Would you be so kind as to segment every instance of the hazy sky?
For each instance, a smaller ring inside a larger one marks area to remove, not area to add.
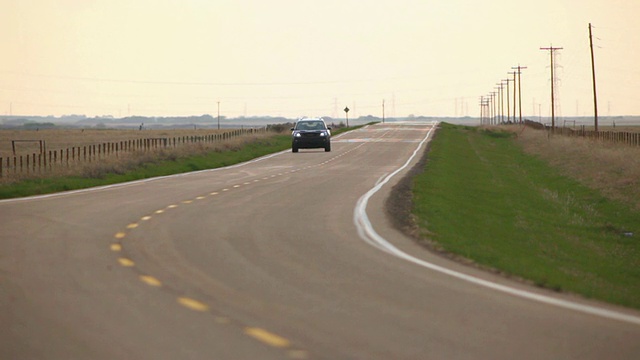
[[[600,115],[640,115],[640,1],[636,0],[367,0],[0,0],[0,30],[3,45],[0,57],[0,114],[27,115],[73,114],[126,116],[131,115],[159,116],[216,114],[219,101],[221,115],[232,117],[262,115],[294,117],[303,116],[344,116],[343,107],[351,107],[350,118],[368,114],[381,116],[384,99],[386,116],[426,115],[431,116],[479,116],[479,97],[487,94],[519,64],[528,68],[522,72],[523,114],[548,116],[550,112],[550,56],[539,47],[563,47],[557,58],[559,116],[592,115],[593,107],[588,24],[593,23]]]

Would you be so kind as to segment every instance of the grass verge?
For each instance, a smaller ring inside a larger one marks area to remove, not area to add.
[[[150,160],[132,170],[121,173],[111,173],[101,174],[97,177],[77,176],[63,176],[24,180],[18,182],[0,186],[0,199],[20,197],[58,192],[106,185],[148,178],[228,166],[246,161],[265,155],[287,149],[291,142],[289,135],[275,135],[270,137],[261,139],[244,144],[238,148],[225,151],[212,151],[205,154],[186,156],[171,160]]]
[[[540,286],[560,291],[574,292],[587,297],[640,309],[640,211],[631,208],[628,203],[612,200],[566,176],[543,160],[525,153],[515,141],[511,133],[443,124],[431,144],[424,171],[413,179],[414,215],[422,236],[430,239],[447,252],[460,255],[475,262],[533,282]]]

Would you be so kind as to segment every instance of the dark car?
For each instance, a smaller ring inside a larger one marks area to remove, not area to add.
[[[326,152],[331,151],[331,128],[326,126],[325,122],[321,119],[317,118],[312,119],[307,118],[297,121],[294,128],[292,128],[292,152],[297,152],[301,148],[324,148]]]

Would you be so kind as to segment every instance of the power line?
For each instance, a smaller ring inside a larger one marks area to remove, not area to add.
[[[526,69],[527,69],[527,67],[523,67],[519,65],[516,67],[512,67],[512,69],[517,69],[518,81],[518,96],[519,100],[518,104],[519,110],[519,123],[522,124],[522,107],[521,100],[522,102],[521,89],[521,70]],[[515,99],[514,101],[514,107],[515,105]],[[515,85],[514,87],[514,92],[515,90]],[[515,114],[515,109],[514,111],[514,116]],[[514,117],[514,121],[515,123],[515,119]]]
[[[555,129],[555,105],[554,86],[555,82],[554,65],[554,55],[555,51],[564,49],[561,47],[555,47],[551,46],[547,48],[540,48],[540,50],[549,51],[550,55],[551,69],[551,102],[552,124],[552,131],[556,130]]]

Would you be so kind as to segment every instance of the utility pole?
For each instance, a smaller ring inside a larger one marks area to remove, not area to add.
[[[481,117],[480,115],[481,121],[481,125],[490,124],[490,113],[489,100],[490,102],[489,96],[481,96],[480,99],[480,109]]]
[[[493,125],[496,125],[497,121],[496,120],[496,103],[495,99],[497,92],[496,93],[495,91],[490,93],[491,99],[491,105],[492,115],[491,120]]]
[[[594,108],[594,123],[595,131],[598,132],[598,111],[597,102],[596,81],[595,68],[594,53],[592,35],[592,26],[589,22],[589,32],[590,48],[591,56],[592,72],[593,86]]]
[[[217,101],[217,128],[219,131],[220,127],[220,101]]]
[[[504,123],[504,93],[503,95],[504,82],[502,81],[496,85],[498,85],[500,86],[496,88],[499,89],[500,113],[500,120],[503,125]]]
[[[490,122],[490,108],[489,104],[490,100],[488,97],[485,97],[483,105],[485,109],[485,123]]]
[[[510,121],[510,105],[509,86],[509,82],[513,81],[510,79],[503,79],[505,80],[502,80],[506,82],[507,94],[506,92],[507,108],[507,123],[511,122]]]
[[[382,105],[382,122],[385,123],[385,101],[383,98]]]
[[[555,47],[551,46],[547,48],[539,48],[542,50],[549,51],[550,55],[551,69],[551,103],[552,125],[552,131],[555,131],[555,105],[554,86],[555,82],[554,65],[554,55],[555,51],[564,49],[561,47]]]
[[[516,67],[512,67],[512,69],[517,69],[518,81],[518,90],[519,106],[518,104],[519,110],[519,123],[522,124],[522,118],[521,89],[521,70],[526,69],[527,69],[527,67],[523,67],[519,65]]]
[[[501,113],[500,109],[501,99],[501,87],[499,86],[494,86],[494,89],[499,91],[496,92],[497,99],[496,108],[496,124],[500,124],[501,122]]]
[[[491,104],[492,98],[491,94],[488,94],[486,97],[486,106],[487,108],[486,113],[487,123],[488,125],[492,125],[492,119]]]
[[[509,74],[513,74],[513,80],[512,80],[514,84],[513,89],[513,122],[515,125],[516,114],[516,110],[517,106],[516,101],[517,90],[516,86],[517,82],[516,78],[517,72],[515,71],[507,73]]]

